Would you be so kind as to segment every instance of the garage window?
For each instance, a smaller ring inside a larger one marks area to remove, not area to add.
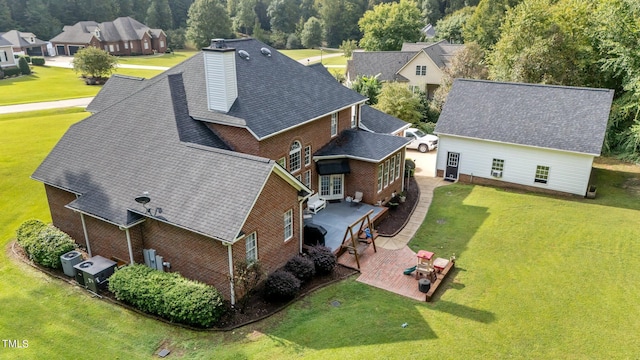
[[[548,166],[544,166],[538,165],[536,169],[536,173],[535,178],[533,182],[546,184],[548,181],[549,172],[549,168]]]

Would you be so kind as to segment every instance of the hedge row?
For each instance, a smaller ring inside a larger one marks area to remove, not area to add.
[[[28,220],[21,225],[17,231],[17,241],[23,248],[30,259],[39,264],[51,268],[61,268],[60,256],[75,249],[75,242],[67,234],[56,228],[50,227],[38,220]]]
[[[144,265],[138,264],[117,270],[109,279],[109,290],[114,293],[117,299],[125,302],[145,312],[157,315],[171,321],[199,327],[210,327],[219,321],[225,310],[222,296],[217,289],[211,286],[185,278],[176,273],[167,273],[154,270]]]
[[[3,68],[4,76],[10,77],[9,76],[21,75],[21,71],[20,68],[16,67],[11,67],[9,68]]]
[[[31,64],[33,65],[40,66],[44,66],[45,64],[45,58],[43,57],[34,57],[32,58],[31,59]]]

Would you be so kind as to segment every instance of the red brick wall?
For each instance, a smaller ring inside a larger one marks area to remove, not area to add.
[[[83,246],[86,246],[81,220],[80,214],[63,207],[76,199],[76,195],[72,193],[47,185],[45,185],[45,189],[46,193],[53,225],[69,235],[79,244]]]

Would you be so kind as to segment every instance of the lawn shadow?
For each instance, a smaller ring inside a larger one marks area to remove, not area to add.
[[[488,311],[472,308],[467,306],[454,303],[449,301],[443,300],[439,300],[435,305],[433,309],[434,310],[442,312],[455,316],[486,324],[493,323],[496,319],[494,313]]]

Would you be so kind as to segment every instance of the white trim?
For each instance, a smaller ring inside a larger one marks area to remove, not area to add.
[[[230,301],[231,305],[235,305],[235,293],[234,278],[233,259],[232,244],[226,244],[228,249],[228,261],[229,269],[230,277],[229,275],[230,283]]]

